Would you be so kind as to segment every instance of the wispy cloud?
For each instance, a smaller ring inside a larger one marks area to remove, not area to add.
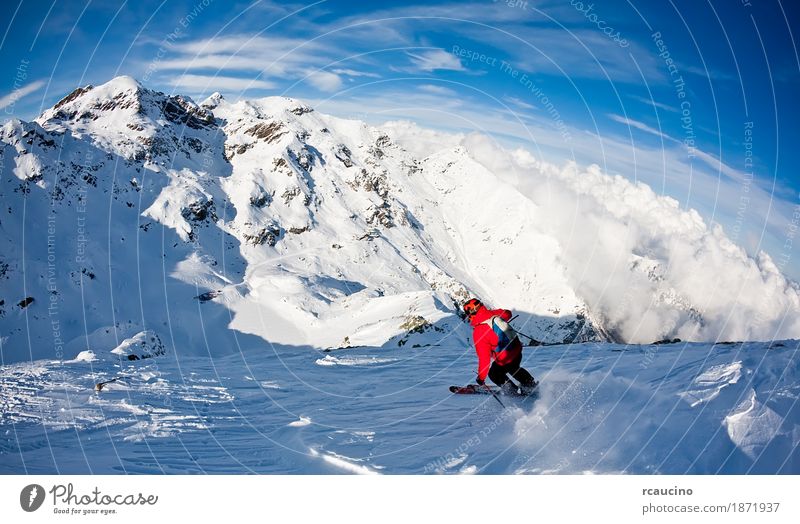
[[[670,112],[679,113],[678,109],[672,106],[659,102],[655,101],[654,99],[633,95],[629,95],[629,98],[651,106],[655,108],[664,110]]]
[[[614,114],[609,114],[608,117],[614,121],[659,137],[673,142],[680,143],[680,141],[671,137],[656,129],[651,127],[646,124],[636,120],[630,119],[630,118]]]
[[[752,181],[750,176],[730,166],[714,155],[698,149],[693,149],[693,153],[697,159],[709,166],[715,171],[739,183],[745,183],[750,184]]]
[[[339,75],[351,77],[361,77],[376,78],[380,78],[381,75],[374,73],[369,72],[343,68],[334,68],[329,71],[333,73]]]
[[[705,67],[683,65],[679,65],[679,69],[691,74],[719,81],[726,80],[731,80],[735,77],[731,75],[714,69],[709,69]]]
[[[201,93],[211,91],[245,91],[253,89],[271,89],[275,87],[275,83],[269,81],[236,77],[212,75],[206,75],[184,74],[170,79],[169,84],[175,87],[189,89]]]
[[[446,96],[458,96],[458,94],[455,90],[445,87],[437,85],[429,84],[425,84],[418,87],[418,90],[428,93],[436,94]]]
[[[691,151],[692,156],[712,169],[716,173],[727,177],[740,183],[751,182],[750,177],[743,172],[730,166],[714,155],[694,147]],[[623,116],[612,114],[607,115],[612,120],[653,135],[657,136],[674,144],[678,144],[685,150],[685,146],[682,141],[668,135],[657,129],[653,128],[642,122]]]
[[[648,81],[660,82],[666,78],[665,71],[657,61],[657,57],[632,40],[629,48],[622,48],[601,32],[584,29],[567,29],[544,26],[515,28],[513,32],[505,31],[487,31],[483,26],[467,26],[462,29],[462,34],[477,42],[490,46],[496,50],[494,56],[507,62],[510,66],[523,72],[579,79],[599,79],[607,81],[627,83],[642,83],[638,68]]]
[[[273,86],[279,83],[294,82],[305,80],[306,84],[324,92],[331,92],[340,89],[343,83],[342,77],[380,78],[380,74],[369,70],[365,71],[343,65],[341,56],[350,53],[342,43],[302,38],[240,34],[184,42],[173,45],[176,56],[149,65],[153,70],[165,72],[182,71],[190,80],[207,76],[211,73],[220,73],[223,77],[231,79],[231,86],[235,85],[234,78],[250,79],[255,72],[260,81],[259,87]],[[353,63],[365,64],[366,59],[353,59]]]
[[[249,35],[236,35],[184,42],[174,45],[177,57],[152,63],[152,67],[157,70],[174,71],[188,71],[209,70],[234,72],[262,72],[269,75],[282,76],[290,72],[297,73],[315,65],[320,66],[329,62],[324,58],[327,54],[316,43],[300,38],[269,37]]]
[[[21,99],[41,89],[46,83],[42,80],[37,80],[14,90],[10,93],[1,97],[0,98],[0,109],[4,109],[14,104]]]
[[[440,70],[462,71],[466,70],[457,56],[442,49],[437,49],[418,53],[407,52],[407,54],[412,60],[413,64],[411,68],[412,71],[427,72],[432,72]]]
[[[534,105],[526,102],[516,97],[510,96],[504,96],[502,100],[507,103],[519,109],[526,110],[538,110],[538,108]]]

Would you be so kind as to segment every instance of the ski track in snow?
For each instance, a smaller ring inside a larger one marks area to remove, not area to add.
[[[526,349],[524,365],[542,382],[536,398],[504,400],[505,410],[491,396],[451,396],[446,386],[465,382],[474,364],[472,351],[455,345],[432,348],[361,348],[337,352],[335,365],[319,365],[319,352],[310,348],[280,350],[278,357],[254,350],[223,358],[184,357],[178,362],[168,356],[138,362],[88,361],[17,363],[0,368],[0,472],[7,473],[238,473],[447,473],[800,473],[800,422],[797,341],[782,344],[625,346],[594,344]],[[95,382],[121,376],[98,393],[92,390]]]

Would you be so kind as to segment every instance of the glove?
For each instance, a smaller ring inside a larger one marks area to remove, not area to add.
[[[478,377],[476,381],[478,385],[483,386],[485,385],[485,380],[479,378]]]

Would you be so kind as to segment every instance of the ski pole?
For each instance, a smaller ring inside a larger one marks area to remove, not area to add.
[[[131,376],[127,375],[121,375],[106,381],[100,382],[95,384],[95,386],[94,390],[98,392],[102,390],[107,384],[113,383],[121,379],[129,378]]]
[[[535,345],[538,346],[543,345],[543,343],[526,334],[522,333],[514,328],[517,334],[524,336],[530,340],[531,342],[535,342],[534,346]],[[510,325],[510,322],[517,318],[520,315],[514,315],[508,322]]]
[[[484,383],[483,386],[500,404],[505,410],[506,407],[504,404],[493,390],[488,386]],[[477,378],[477,373],[476,376]]]
[[[490,387],[485,384],[484,383],[484,388],[486,388],[505,410],[506,406],[504,404],[497,395]]]
[[[523,336],[529,339],[530,341],[536,343],[533,345],[539,346],[544,345],[542,342],[537,340],[530,336],[515,329],[516,333]]]

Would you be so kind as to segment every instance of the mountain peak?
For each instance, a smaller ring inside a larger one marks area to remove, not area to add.
[[[202,107],[208,109],[213,109],[217,107],[221,102],[225,100],[224,96],[219,92],[215,92],[207,98],[199,105]]]
[[[99,86],[99,89],[105,89],[120,92],[125,91],[136,90],[142,88],[141,83],[133,77],[126,75],[120,75]]]
[[[83,87],[78,87],[58,102],[51,108],[43,112],[37,120],[39,123],[90,120],[96,120],[104,113],[121,109],[132,115],[142,111],[141,97],[146,93],[153,93],[141,85],[138,81],[129,76],[119,76],[99,86],[87,85]]]
[[[164,121],[197,129],[212,125],[214,121],[213,115],[207,109],[197,106],[190,98],[179,95],[173,96],[146,88],[139,81],[129,76],[119,76],[97,87],[90,85],[76,89],[38,117],[36,121],[47,129],[68,127],[85,131],[89,128],[100,129],[112,129],[126,135],[132,130],[137,132],[146,129],[154,130],[163,127]]]
[[[135,79],[129,76],[119,76],[101,85],[96,87],[90,84],[83,87],[78,87],[69,94],[54,105],[53,109],[58,109],[77,100],[81,99],[88,93],[92,93],[91,98],[114,98],[124,93],[133,92],[138,92],[143,89],[142,85]]]

